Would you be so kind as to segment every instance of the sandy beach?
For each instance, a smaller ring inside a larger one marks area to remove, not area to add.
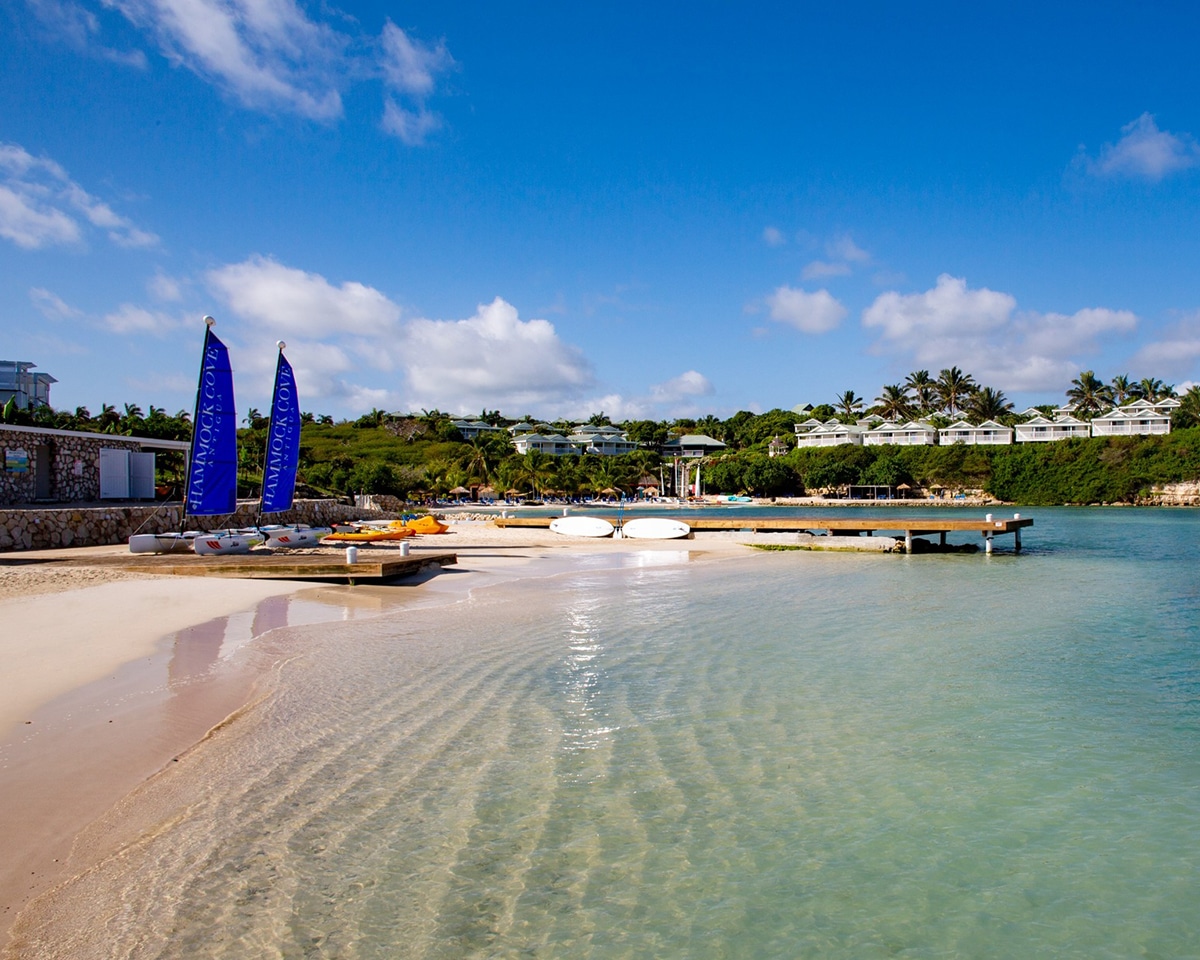
[[[107,566],[125,547],[101,547],[5,555],[0,561],[0,613],[10,626],[0,639],[6,690],[0,705],[0,844],[7,853],[0,874],[0,928],[5,942],[23,906],[89,866],[86,855],[71,852],[75,836],[139,785],[202,741],[212,728],[232,721],[270,692],[272,675],[288,657],[286,644],[263,640],[278,628],[388,614],[412,605],[452,604],[469,591],[527,577],[555,575],[578,563],[619,565],[642,551],[672,551],[694,561],[750,554],[737,537],[716,536],[680,541],[566,539],[541,529],[501,530],[484,521],[453,522],[448,533],[414,543],[412,552],[456,552],[459,564],[436,574],[383,586],[308,585],[292,582],[133,575]],[[71,557],[72,565],[49,562]]]

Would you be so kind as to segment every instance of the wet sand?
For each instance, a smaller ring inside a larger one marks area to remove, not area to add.
[[[288,658],[286,626],[386,615],[414,605],[452,604],[471,590],[525,577],[553,575],[581,562],[616,563],[633,551],[686,550],[693,560],[746,554],[747,548],[729,537],[660,541],[567,539],[540,529],[500,530],[485,522],[454,522],[446,535],[422,538],[411,550],[458,553],[458,566],[387,586],[315,586],[283,581],[247,581],[131,575],[103,565],[125,547],[30,552],[0,556],[0,614],[7,626],[0,638],[0,662],[5,663],[4,696],[0,701],[0,847],[6,854],[0,867],[0,947],[23,906],[89,865],[87,852],[71,850],[77,835],[153,775],[202,742],[212,728],[234,721],[270,691],[275,673]],[[95,557],[96,567],[37,562],[70,556],[77,561]],[[367,549],[397,549],[391,544]]]

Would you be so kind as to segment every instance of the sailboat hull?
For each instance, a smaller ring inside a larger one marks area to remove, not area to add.
[[[136,554],[158,554],[191,552],[193,535],[174,533],[164,533],[160,534],[136,534],[130,537],[128,543],[130,552]]]
[[[310,547],[319,544],[322,539],[333,532],[328,528],[307,528],[298,530],[293,528],[286,528],[270,531],[264,546],[272,549]]]
[[[265,537],[260,534],[223,534],[219,536],[208,534],[197,537],[193,542],[193,549],[197,555],[215,555],[244,554],[249,552],[251,548],[264,542]]]

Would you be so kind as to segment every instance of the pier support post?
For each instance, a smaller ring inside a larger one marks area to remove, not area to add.
[[[913,536],[911,530],[906,530],[905,535],[905,550],[906,554],[912,554],[913,550]]]
[[[993,552],[993,535],[991,531],[988,531],[985,535],[985,553],[990,556]]]
[[[940,546],[943,550],[946,546],[946,532],[942,531],[940,534]]]

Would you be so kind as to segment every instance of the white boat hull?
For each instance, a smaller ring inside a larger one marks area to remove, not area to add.
[[[169,533],[159,534],[135,534],[129,538],[128,543],[130,552],[136,554],[159,554],[188,552],[192,550],[192,536],[187,534]]]
[[[220,535],[202,534],[193,541],[193,549],[197,555],[220,555],[248,553],[252,547],[264,542],[264,536],[260,534],[224,534]]]
[[[320,543],[321,539],[333,532],[328,528],[308,528],[298,530],[291,528],[266,531],[268,535],[265,544],[267,548],[278,549],[311,547]]]

